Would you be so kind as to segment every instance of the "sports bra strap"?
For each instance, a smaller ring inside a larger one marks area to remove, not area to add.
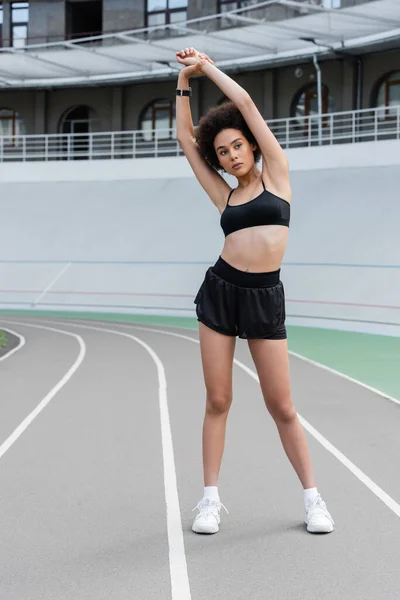
[[[233,193],[235,189],[236,188],[233,188],[230,193],[228,197],[227,204],[228,206],[230,198]],[[263,180],[261,177],[261,179],[264,191],[267,191]]]
[[[234,191],[234,189],[232,189],[228,197],[227,204],[228,205],[229,204],[229,200],[231,196]]]

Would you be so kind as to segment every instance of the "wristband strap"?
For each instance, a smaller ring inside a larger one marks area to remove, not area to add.
[[[192,89],[190,86],[188,89],[184,90],[178,89],[177,87],[176,92],[176,96],[186,96],[191,97],[192,95]]]

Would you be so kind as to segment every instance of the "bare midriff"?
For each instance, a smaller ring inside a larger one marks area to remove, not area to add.
[[[221,256],[227,263],[239,270],[251,272],[266,272],[275,271],[280,268],[286,247],[288,238],[288,227],[280,225],[262,225],[239,230],[232,233],[226,237]]]

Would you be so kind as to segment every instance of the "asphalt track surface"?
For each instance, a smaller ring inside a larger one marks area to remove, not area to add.
[[[228,421],[226,447],[219,486],[221,497],[230,514],[223,513],[220,533],[202,537],[191,532],[192,510],[202,495],[201,432],[204,409],[204,392],[197,332],[171,328],[76,320],[3,317],[0,326],[20,335],[26,343],[0,363],[0,497],[1,523],[0,598],[6,600],[265,600],[400,600],[400,406],[346,379],[291,356],[291,379],[295,405],[306,431],[318,486],[337,525],[330,535],[309,535],[304,524],[302,488],[282,448],[274,422],[265,408],[246,342],[238,341],[234,374],[234,400]]]

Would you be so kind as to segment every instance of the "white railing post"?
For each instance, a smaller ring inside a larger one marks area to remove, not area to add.
[[[136,158],[136,131],[133,132],[132,147],[132,158]]]
[[[22,159],[24,163],[26,160],[26,136],[23,136],[22,141]]]
[[[288,118],[286,121],[286,148],[289,148],[289,144],[290,126],[290,122]]]
[[[158,155],[158,137],[157,128],[155,131],[155,144],[154,148],[155,152],[155,157],[159,156]]]
[[[115,151],[114,153],[115,147],[115,134],[116,133],[112,132],[111,137],[111,159],[114,159],[115,157]]]
[[[49,160],[48,155],[48,142],[49,140],[48,135],[45,135],[45,161],[47,161]]]
[[[318,116],[318,145],[322,145],[322,113],[319,113]]]
[[[375,116],[374,121],[374,140],[377,141],[378,125],[378,108],[376,108],[374,112]]]
[[[67,159],[70,160],[71,158],[71,134],[67,134]]]
[[[92,160],[93,156],[93,133],[89,132],[89,160]]]
[[[356,114],[355,116],[355,111],[353,111],[352,118],[352,143],[355,143],[355,120]]]
[[[312,130],[311,123],[312,121],[310,116],[308,116],[308,146],[311,146],[311,138]]]
[[[0,138],[0,161],[1,163],[4,162],[4,139],[2,135]]]
[[[396,108],[396,124],[397,134],[396,136],[398,140],[400,137],[400,106],[399,104]]]

